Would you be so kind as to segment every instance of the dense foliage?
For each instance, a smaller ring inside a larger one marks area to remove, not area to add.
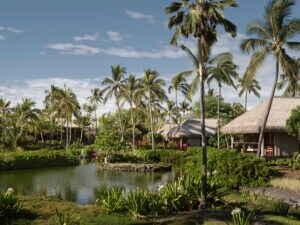
[[[225,187],[232,188],[238,188],[241,186],[262,186],[267,184],[272,174],[272,169],[269,168],[266,161],[264,159],[260,159],[253,155],[247,154],[243,154],[235,150],[231,150],[225,149],[220,150],[212,148],[208,148],[208,172],[212,180]],[[188,173],[195,174],[199,174],[201,170],[201,152],[198,148],[198,152],[189,159],[185,167]],[[192,150],[197,152],[197,148]]]
[[[294,168],[295,169],[300,170],[300,161],[298,160],[299,154],[300,153],[294,153],[293,157],[291,158],[277,159],[269,161],[268,164],[274,166],[274,165],[279,166],[289,166]]]
[[[286,122],[286,129],[289,135],[291,135],[297,137],[299,140],[300,138],[300,106],[299,106],[292,110],[291,116],[289,118]]]
[[[78,165],[79,161],[77,157],[63,151],[40,150],[35,151],[13,152],[0,153],[0,170],[4,170],[25,169],[31,168],[50,167],[59,166],[74,165]]]

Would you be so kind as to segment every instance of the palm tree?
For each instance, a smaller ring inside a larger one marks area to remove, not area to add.
[[[286,73],[292,73],[295,64],[292,58],[287,53],[286,48],[293,50],[300,48],[300,42],[292,41],[295,36],[299,34],[300,28],[300,19],[292,18],[292,8],[295,4],[295,0],[270,0],[265,9],[263,20],[248,24],[247,31],[248,35],[256,35],[256,38],[251,38],[244,40],[241,44],[242,51],[249,53],[253,53],[250,63],[246,71],[245,76],[249,79],[253,78],[257,73],[258,69],[263,65],[268,55],[272,54],[275,60],[275,66],[276,70],[275,74],[274,83],[267,107],[267,109],[260,127],[260,131],[257,155],[260,156],[261,152],[263,138],[266,125],[272,104],[277,85],[280,68]]]
[[[154,122],[153,113],[155,105],[154,103],[157,102],[161,102],[167,99],[166,93],[165,92],[163,88],[164,85],[165,87],[165,82],[164,80],[159,78],[159,74],[157,71],[149,69],[145,69],[144,72],[144,76],[142,79],[142,91],[144,92],[148,107],[149,113],[151,132],[152,146],[152,150],[156,149],[155,148],[154,131]]]
[[[101,103],[102,103],[103,99],[101,90],[99,88],[95,88],[91,90],[91,96],[90,96],[86,99],[89,100],[90,104],[95,108],[94,112],[95,114],[94,113],[95,123],[95,135],[97,131],[97,112],[98,104]]]
[[[3,125],[2,123],[4,135],[5,139],[6,137],[7,120],[6,122],[7,119],[7,113],[8,113],[10,109],[9,110],[10,105],[10,101],[8,101],[5,99],[1,98],[0,101],[0,112],[2,117],[2,121]]]
[[[240,97],[245,94],[245,106],[244,104],[245,111],[247,111],[247,107],[248,95],[250,95],[252,92],[256,97],[260,98],[260,96],[259,92],[261,89],[261,88],[257,80],[255,79],[248,80],[243,77],[244,78],[239,80],[239,84],[237,86],[240,90],[238,96],[239,94],[239,98]]]
[[[137,103],[141,97],[142,94],[140,90],[141,90],[141,80],[136,78],[134,75],[130,74],[128,78],[125,82],[121,84],[121,90],[119,94],[118,98],[125,100],[123,101],[129,103],[131,116],[132,130],[132,148],[134,151],[135,147],[135,112],[134,107],[138,106],[137,105]]]
[[[187,76],[191,75],[193,71],[186,71],[181,73],[180,73],[174,76],[171,81],[171,84],[168,90],[170,94],[173,89],[175,92],[175,103],[176,109],[174,110],[177,110],[177,115],[179,111],[178,108],[178,91],[181,91],[185,98],[189,98],[188,97],[189,84],[187,84]],[[177,119],[178,121],[178,118]]]
[[[293,71],[287,71],[287,73],[281,75],[281,80],[278,84],[278,89],[282,89],[286,84],[287,86],[283,94],[283,96],[290,97],[294,97],[299,96],[300,92],[300,82],[299,84],[300,76],[300,57],[298,60],[294,59],[295,61],[295,67]]]
[[[118,99],[118,97],[121,87],[126,81],[127,80],[123,78],[126,73],[126,69],[125,67],[121,67],[121,65],[117,65],[115,66],[111,66],[112,77],[110,78],[106,77],[101,84],[107,86],[103,89],[103,93],[105,93],[106,94],[104,98],[104,104],[110,99],[113,97],[115,98],[115,102],[117,107],[118,121],[121,134],[121,141],[125,140],[124,139],[124,129],[121,116],[120,107],[120,103]]]
[[[54,114],[56,110],[54,106],[57,99],[58,89],[56,86],[52,85],[50,86],[50,90],[46,90],[45,93],[46,94],[44,102],[46,106],[47,107],[45,108],[49,110],[49,118],[51,126],[50,127],[50,137],[51,137],[50,141],[52,142],[53,138],[53,126],[55,118],[54,119]]]
[[[213,80],[217,82],[219,90],[218,97],[218,112],[218,123],[217,140],[217,144],[219,150],[220,148],[220,110],[221,94],[222,84],[225,84],[232,87],[236,88],[233,79],[237,79],[238,78],[238,74],[236,70],[237,70],[238,66],[234,64],[232,54],[228,52],[226,52],[218,55],[208,61],[208,65],[207,69],[208,77],[207,81],[209,85]]]
[[[186,118],[186,112],[187,114],[190,110],[191,112],[191,108],[189,103],[185,101],[181,102],[179,106],[179,110],[183,113],[183,117]]]
[[[88,116],[79,114],[75,116],[76,120],[75,118],[74,123],[81,129],[80,138],[80,143],[82,142],[83,134],[85,128],[91,125],[91,120],[90,116]]]
[[[211,47],[217,40],[217,25],[222,25],[226,32],[230,33],[234,38],[236,35],[236,26],[224,17],[224,8],[228,6],[234,7],[238,6],[235,0],[217,1],[218,0],[213,1],[197,0],[190,2],[186,0],[182,0],[181,2],[173,2],[170,6],[165,9],[166,13],[172,15],[169,19],[168,27],[171,29],[175,27],[175,32],[171,41],[171,45],[177,45],[179,34],[187,38],[191,35],[197,39],[197,46],[199,54],[199,60],[197,60],[197,76],[199,76],[200,92],[201,123],[202,145],[202,195],[201,208],[206,208],[207,204],[207,196],[206,192],[207,184],[207,160],[206,145],[207,147],[205,129],[205,106],[204,95],[205,97],[204,82],[206,74],[204,63],[207,59],[210,45]]]
[[[176,122],[177,124],[178,122],[178,110],[176,106],[174,101],[170,100],[167,100],[167,107],[164,109],[165,113],[164,111],[165,117],[166,115],[168,119],[168,123],[171,123],[172,120]]]
[[[60,91],[59,100],[56,107],[57,107],[62,110],[61,111],[65,118],[66,122],[66,151],[68,151],[72,136],[72,127],[70,127],[70,132],[69,129],[69,124],[72,120],[73,115],[77,115],[80,108],[76,95],[74,94],[70,88],[66,88],[66,85],[64,89],[65,90]],[[60,122],[63,124],[63,121]]]

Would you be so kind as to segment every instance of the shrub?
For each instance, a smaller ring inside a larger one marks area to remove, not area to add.
[[[273,203],[273,208],[274,212],[282,216],[286,216],[288,213],[290,206],[290,205],[281,200],[274,200]]]
[[[22,207],[22,203],[19,199],[14,193],[13,189],[11,188],[9,188],[6,193],[1,193],[0,191],[0,224],[11,224],[13,219],[15,219],[18,215]]]
[[[69,211],[59,211],[56,207],[54,216],[52,218],[52,224],[55,225],[74,225],[76,221],[77,221],[81,218],[80,217],[76,217],[75,219],[75,211],[67,212]]]
[[[106,189],[100,193],[99,197],[96,202],[98,204],[103,207],[108,214],[115,212],[120,212],[124,211],[125,199],[126,194],[125,196],[124,188],[116,188],[108,189],[109,188]]]
[[[231,215],[232,214],[233,225],[252,225],[254,223],[256,216],[254,211],[251,211],[247,216],[244,211],[243,212],[240,208],[236,208],[232,211]]]
[[[129,150],[130,146],[124,142],[120,142],[121,138],[119,133],[115,131],[109,130],[104,130],[100,132],[99,132],[96,139],[95,144],[97,148],[107,156],[112,153],[116,153],[121,151],[125,151]]]
[[[38,150],[36,151],[14,152],[0,153],[0,170],[4,170],[25,169],[33,168],[48,167],[60,166],[75,165],[79,164],[78,158],[64,151],[42,150]]]
[[[137,150],[133,152],[133,154],[140,158],[145,162],[159,162],[170,163],[179,162],[184,159],[185,155],[186,154],[182,151],[174,150]]]
[[[268,166],[264,159],[260,159],[253,155],[247,154],[243,154],[235,150],[230,150],[226,149],[220,150],[213,148],[208,148],[207,154],[208,164],[207,162],[208,169],[208,173],[215,182],[225,187],[230,188],[238,188],[241,186],[261,186],[266,185],[269,181],[272,171]],[[198,174],[201,173],[201,151],[198,151],[191,157],[186,164],[186,170],[190,173]]]

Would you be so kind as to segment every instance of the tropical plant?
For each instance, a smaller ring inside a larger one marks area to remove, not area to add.
[[[120,212],[124,211],[126,202],[125,196],[126,197],[125,193],[124,188],[114,188],[110,189],[106,188],[104,191],[100,192],[98,199],[97,198],[96,203],[103,207],[106,211],[108,214],[116,212]]]
[[[80,136],[80,143],[82,142],[83,134],[85,128],[91,125],[91,120],[90,116],[84,116],[80,114],[76,115],[75,116],[76,120],[75,118],[74,123],[75,124],[81,129]]]
[[[6,138],[7,122],[7,118],[8,114],[10,111],[9,106],[10,108],[10,101],[5,100],[7,99],[0,98],[0,109],[1,121],[0,125],[2,128],[4,136],[4,138]]]
[[[117,65],[115,66],[111,66],[111,73],[112,71],[111,78],[106,77],[101,84],[107,86],[102,90],[105,95],[104,100],[104,104],[106,104],[108,100],[112,98],[113,96],[115,99],[115,103],[117,107],[118,119],[119,128],[121,135],[121,141],[125,140],[124,139],[124,131],[123,122],[121,116],[120,103],[119,94],[123,83],[124,84],[125,83],[127,79],[123,78],[126,73],[126,69],[125,67],[121,67],[121,65]]]
[[[286,87],[286,88],[283,94],[283,96],[291,97],[295,97],[300,95],[300,81],[299,83],[300,77],[300,58],[296,59],[298,60],[295,59],[295,66],[293,71],[288,71],[285,73],[281,75],[281,80],[278,84],[278,89],[282,89],[285,85]]]
[[[130,107],[131,120],[132,126],[132,148],[134,151],[135,147],[135,131],[136,127],[135,122],[135,115],[136,111],[133,106],[137,107],[138,103],[140,100],[142,93],[140,90],[141,88],[141,80],[136,78],[134,75],[130,74],[127,80],[121,85],[121,89],[120,96],[117,97],[124,100],[124,101],[129,103]]]
[[[4,193],[0,192],[0,224],[8,225],[12,224],[12,221],[17,218],[17,217],[19,213],[22,208],[23,204],[22,203],[19,199],[14,193],[14,189],[10,188]]]
[[[300,141],[300,106],[299,106],[292,110],[291,115],[287,120],[286,123],[286,128],[287,132],[289,135],[297,137]]]
[[[236,88],[233,80],[238,78],[238,75],[237,70],[238,66],[234,64],[232,54],[228,52],[226,52],[218,55],[208,61],[207,72],[208,76],[207,81],[209,85],[213,80],[217,83],[219,89],[218,96],[218,118],[217,139],[217,145],[219,150],[220,148],[220,126],[221,128],[220,119],[220,111],[221,93],[222,85],[225,84],[232,87]]]
[[[97,129],[97,110],[99,103],[102,103],[103,99],[101,90],[99,88],[95,88],[91,90],[91,96],[87,97],[87,101],[88,99],[90,103],[93,107],[94,105],[94,113],[95,127],[95,131],[94,131],[96,135]]]
[[[284,202],[284,201],[280,199],[277,199],[273,200],[273,208],[274,212],[282,216],[286,216],[288,214],[290,207],[290,205]]]
[[[250,95],[252,92],[256,97],[260,98],[260,96],[259,92],[261,89],[261,88],[257,80],[253,78],[254,79],[246,79],[245,75],[242,79],[239,79],[239,83],[237,86],[240,90],[238,96],[239,94],[239,98],[240,97],[245,94],[245,102],[244,107],[246,112],[247,111],[247,107],[248,95]]]
[[[178,111],[175,105],[175,102],[171,100],[167,100],[167,105],[165,109],[164,110],[165,112],[164,113],[168,120],[168,123],[172,123],[172,121],[176,121],[174,122],[179,123],[178,118]]]
[[[165,84],[164,80],[159,78],[159,74],[157,71],[149,69],[145,69],[144,72],[144,76],[141,83],[142,87],[141,89],[144,93],[144,97],[147,103],[148,108],[149,112],[150,124],[152,140],[152,150],[156,149],[155,148],[154,132],[154,120],[153,115],[155,108],[159,102],[165,101],[167,98],[166,94],[163,88]]]
[[[234,208],[236,209],[232,210],[232,215],[233,225],[252,225],[254,222],[256,218],[256,215],[254,211],[251,211],[247,216],[244,211],[239,208]]]
[[[245,73],[245,79],[253,79],[262,65],[265,61],[268,55],[272,54],[275,60],[275,67],[276,69],[274,78],[274,82],[269,100],[267,106],[266,112],[261,123],[257,155],[260,157],[262,149],[262,142],[266,125],[272,104],[278,81],[280,69],[285,73],[293,73],[295,66],[295,62],[288,54],[287,49],[296,50],[300,48],[300,42],[293,41],[294,37],[300,33],[300,19],[296,18],[291,18],[292,14],[292,8],[295,4],[295,0],[270,0],[265,9],[263,19],[253,23],[248,24],[247,31],[247,35],[256,35],[256,37],[244,40],[241,44],[242,51],[249,53],[253,53],[250,63]]]
[[[79,217],[75,217],[75,215],[76,211],[59,211],[56,207],[55,212],[54,216],[51,219],[53,225],[74,225],[76,221],[77,221],[81,218]]]

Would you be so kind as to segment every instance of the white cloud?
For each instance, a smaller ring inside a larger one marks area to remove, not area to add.
[[[107,33],[109,40],[119,44],[123,41],[124,37],[119,33],[114,31],[107,31]]]
[[[100,37],[98,33],[94,33],[96,34],[89,35],[89,34],[81,36],[76,36],[74,37],[74,41],[78,42],[85,41],[97,41],[99,38]]]
[[[40,51],[40,55],[45,55],[46,53],[44,51]]]
[[[100,49],[98,48],[85,45],[81,44],[65,43],[58,43],[54,44],[49,44],[44,47],[60,51],[60,54],[77,55],[94,55],[100,53]]]
[[[69,89],[70,87],[77,96],[78,101],[82,104],[87,102],[86,98],[91,94],[91,89],[96,87],[100,87],[100,79],[76,79],[54,78],[46,78],[44,79],[36,79],[21,81],[10,81],[0,85],[0,98],[5,98],[11,101],[13,106],[20,102],[26,97],[31,98],[37,103],[36,107],[40,108],[44,107],[43,103],[45,95],[44,91],[50,88],[50,85],[53,84],[58,87],[63,88],[65,84]],[[98,110],[99,115],[104,113],[111,112],[115,110],[115,106],[112,99],[104,107],[100,105]]]
[[[140,20],[140,19],[144,19],[149,23],[153,23],[154,21],[154,16],[147,14],[145,14],[141,12],[127,10],[126,13],[130,18]]]
[[[4,36],[0,34],[0,40],[5,40],[5,37]]]
[[[6,29],[9,33],[10,32],[17,34],[20,33],[24,33],[24,30],[12,28],[13,27],[6,27]]]

